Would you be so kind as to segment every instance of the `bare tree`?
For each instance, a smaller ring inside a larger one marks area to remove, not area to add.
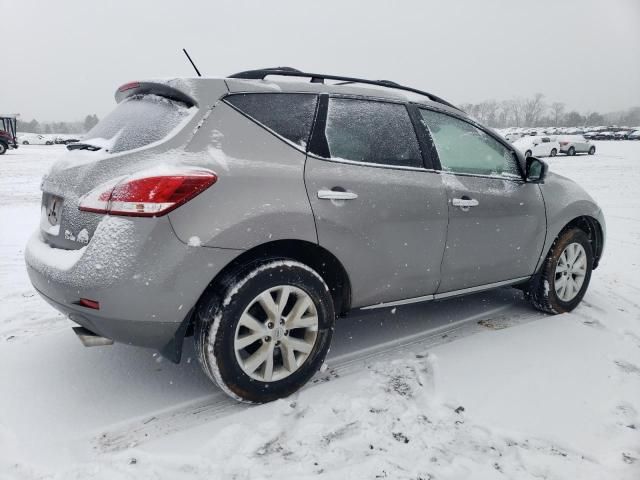
[[[545,111],[547,107],[544,101],[544,95],[540,93],[536,93],[532,98],[525,101],[523,105],[524,121],[527,126],[533,126],[537,124],[539,118]]]
[[[518,127],[522,126],[523,116],[524,103],[522,99],[512,99],[504,102],[505,107],[509,113],[511,118],[511,123]]]
[[[551,108],[553,120],[554,122],[554,126],[558,127],[560,123],[564,114],[565,104],[562,102],[555,102],[551,104]]]

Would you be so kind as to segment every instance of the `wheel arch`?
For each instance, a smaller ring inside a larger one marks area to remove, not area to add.
[[[593,269],[597,268],[604,248],[604,234],[603,227],[597,219],[589,215],[582,215],[574,218],[564,225],[556,235],[545,253],[544,258],[548,256],[556,241],[564,232],[572,228],[577,228],[585,232],[590,241],[594,257]],[[542,268],[544,262],[540,262],[538,269]]]
[[[334,304],[336,313],[340,315],[345,313],[350,309],[351,301],[351,284],[347,273],[341,262],[330,252],[317,244],[303,240],[276,240],[252,248],[242,253],[222,269],[212,280],[199,299],[198,303],[206,296],[210,289],[218,287],[224,280],[241,268],[271,258],[285,258],[298,261],[312,268],[320,274],[329,287]]]

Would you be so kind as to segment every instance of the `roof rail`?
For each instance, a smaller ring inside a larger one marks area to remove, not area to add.
[[[269,68],[245,71],[233,74],[227,78],[258,80],[262,80],[266,77],[271,75],[295,77],[310,77],[312,83],[324,83],[324,79],[335,80],[350,83],[357,83],[375,85],[412,92],[426,97],[435,102],[440,103],[457,110],[462,111],[461,109],[441,98],[430,93],[410,87],[404,86],[392,81],[386,80],[371,80],[352,77],[304,72],[291,67],[273,67]]]

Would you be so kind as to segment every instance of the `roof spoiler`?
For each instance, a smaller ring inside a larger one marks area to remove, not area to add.
[[[244,71],[229,76],[228,78],[232,78],[254,80],[261,80],[270,75],[296,77],[310,77],[312,83],[324,83],[324,79],[335,80],[350,83],[355,83],[375,85],[395,89],[411,92],[424,96],[435,102],[440,103],[454,109],[461,111],[461,109],[441,98],[430,93],[410,87],[404,86],[392,81],[386,80],[371,80],[351,77],[303,72],[294,68],[288,67],[273,67],[264,69]]]
[[[181,91],[164,83],[152,82],[129,82],[119,87],[115,93],[115,99],[118,104],[125,99],[135,95],[153,94],[186,104],[189,107],[197,106],[197,102],[193,98]]]

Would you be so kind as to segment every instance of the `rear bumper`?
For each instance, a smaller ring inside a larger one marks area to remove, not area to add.
[[[54,299],[35,287],[38,292],[47,302],[74,322],[101,336],[120,343],[163,350],[174,339],[180,328],[181,321],[171,322],[154,322],[137,320],[109,318],[93,313],[93,310],[78,305],[62,303]],[[30,269],[29,273],[32,283],[37,274]]]
[[[70,251],[50,247],[36,231],[26,246],[25,255],[28,274],[33,285],[46,301],[73,321],[97,334],[121,343],[157,349],[164,353],[177,348],[178,355],[169,354],[172,360],[178,360],[187,319],[203,291],[220,270],[242,251],[234,250],[187,246],[176,237],[167,218],[149,219],[130,219],[107,216],[102,220],[89,244],[81,250]],[[81,298],[99,302],[99,310],[78,305]]]

